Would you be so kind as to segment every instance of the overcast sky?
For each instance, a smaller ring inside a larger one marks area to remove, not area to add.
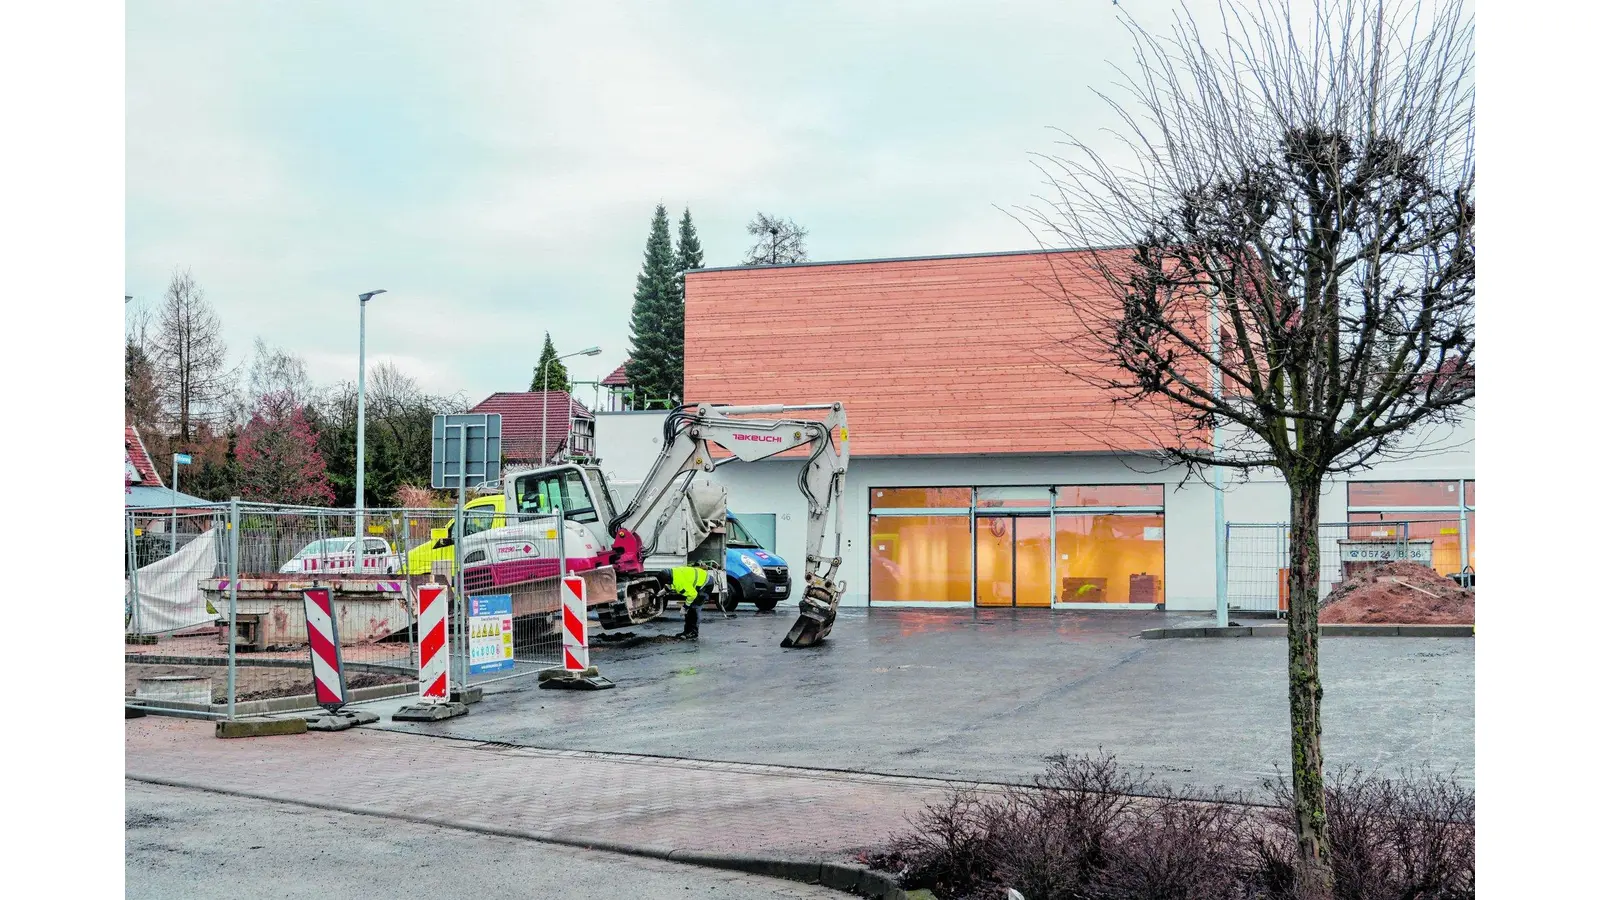
[[[654,204],[693,211],[709,266],[737,264],[750,241],[742,227],[757,209],[792,218],[810,229],[809,250],[815,260],[1025,249],[1036,245],[1027,230],[997,208],[1028,204],[1041,183],[1028,153],[1051,150],[1056,126],[1088,137],[1112,121],[1092,87],[1111,88],[1129,43],[1111,0],[973,3],[519,2],[232,2],[140,0],[127,6],[127,293],[154,304],[175,267],[189,267],[221,315],[231,352],[241,360],[257,336],[301,354],[319,382],[355,376],[358,292],[387,288],[368,310],[368,361],[393,360],[432,391],[479,399],[496,390],[525,390],[546,329],[564,353],[598,343],[602,356],[569,361],[575,378],[602,378],[626,355],[631,297]],[[1171,2],[1122,0],[1151,25],[1166,21]]]

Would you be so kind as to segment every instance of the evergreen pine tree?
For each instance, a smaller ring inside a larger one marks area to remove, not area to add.
[[[642,269],[637,278],[632,312],[630,358],[627,364],[627,376],[635,394],[652,399],[681,398],[682,297],[679,288],[668,218],[664,205],[657,204],[646,245]]]
[[[570,393],[571,387],[568,373],[563,363],[557,360],[557,352],[547,331],[540,358],[535,366],[529,391],[551,390]]]
[[[684,395],[684,314],[685,294],[684,275],[688,270],[702,268],[704,264],[703,252],[688,209],[686,208],[679,224],[679,232],[675,263],[676,272],[674,301],[666,318],[665,332],[671,351],[671,396],[681,399]]]

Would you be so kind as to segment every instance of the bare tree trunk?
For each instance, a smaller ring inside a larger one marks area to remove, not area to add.
[[[1320,705],[1323,693],[1319,673],[1318,593],[1320,558],[1318,535],[1321,474],[1297,472],[1288,474],[1291,512],[1289,555],[1288,654],[1292,773],[1295,818],[1301,865],[1298,877],[1303,898],[1321,900],[1332,896],[1333,876],[1328,857],[1328,833],[1322,760]]]

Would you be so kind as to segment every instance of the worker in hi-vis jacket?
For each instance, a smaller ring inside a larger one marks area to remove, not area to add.
[[[680,637],[692,640],[698,639],[699,606],[711,598],[714,588],[714,582],[708,569],[702,564],[694,566],[680,566],[671,568],[671,590],[678,594],[682,601],[684,616],[684,626]]]

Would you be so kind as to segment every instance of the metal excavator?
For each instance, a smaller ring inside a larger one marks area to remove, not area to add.
[[[683,405],[671,411],[664,420],[661,452],[626,504],[618,510],[611,485],[598,465],[560,465],[507,475],[504,484],[507,518],[523,522],[473,533],[462,541],[463,574],[468,583],[498,584],[520,576],[534,560],[517,560],[521,547],[533,552],[530,537],[549,528],[549,523],[526,520],[560,505],[568,532],[584,527],[567,539],[570,570],[609,567],[616,573],[616,601],[598,605],[601,626],[610,629],[648,622],[665,611],[670,595],[669,566],[708,562],[715,568],[722,566],[726,491],[719,484],[695,477],[736,461],[753,462],[804,449],[797,487],[807,503],[806,557],[798,617],[782,642],[782,647],[812,647],[829,636],[846,583],[838,579],[843,522],[842,493],[848,458],[848,427],[842,403],[814,405]],[[713,445],[727,452],[715,456]]]

